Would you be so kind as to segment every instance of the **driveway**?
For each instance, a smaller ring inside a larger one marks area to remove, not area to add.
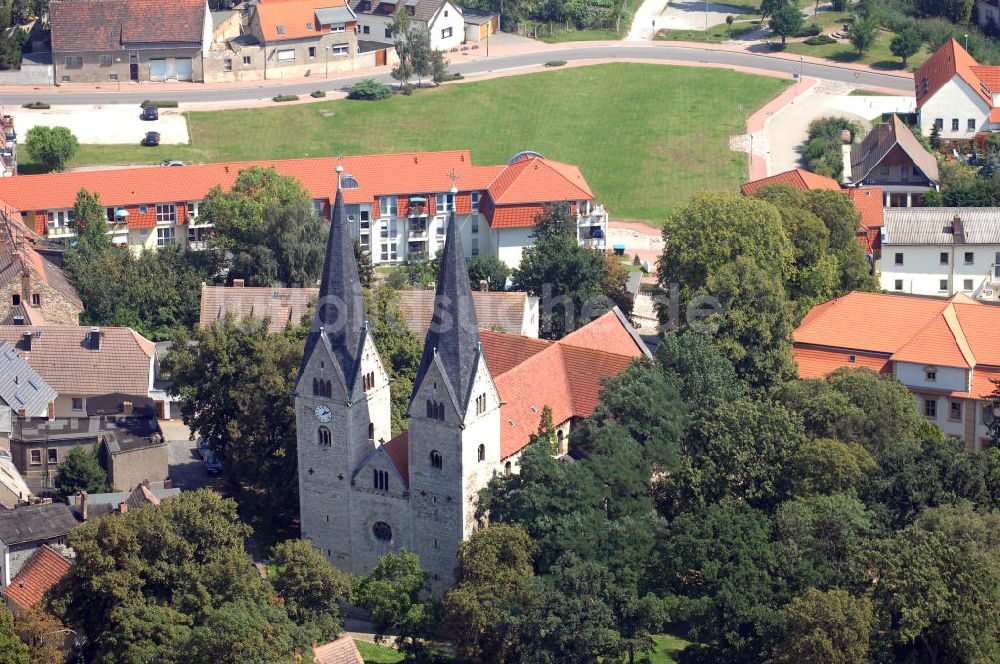
[[[158,131],[161,136],[161,144],[186,144],[190,142],[186,118],[176,109],[161,109],[157,121],[142,121],[140,117],[141,109],[137,103],[126,105],[88,105],[60,106],[45,110],[35,110],[20,108],[11,109],[17,129],[24,136],[32,126],[61,126],[69,128],[81,143],[102,144],[138,144],[148,131]]]
[[[218,476],[209,476],[205,470],[204,465],[197,451],[195,442],[189,439],[189,430],[180,419],[175,420],[159,420],[160,428],[168,442],[168,463],[169,475],[174,486],[180,488],[184,491],[192,491],[204,487],[215,486],[218,482]]]
[[[815,119],[832,116],[844,117],[856,122],[867,132],[871,129],[871,120],[887,112],[913,113],[915,106],[914,96],[849,96],[855,85],[820,80],[817,84],[778,111],[768,120],[763,133],[767,154],[768,176],[802,166],[802,151],[807,141],[809,124]]]

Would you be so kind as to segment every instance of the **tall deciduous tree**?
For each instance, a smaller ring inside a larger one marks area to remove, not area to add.
[[[21,640],[16,632],[13,615],[6,607],[0,607],[0,662],[7,664],[29,664],[29,649]]]
[[[72,224],[73,228],[76,233],[76,245],[81,251],[99,253],[111,248],[112,244],[109,232],[106,215],[106,209],[101,205],[98,192],[91,193],[84,188],[78,192],[74,207],[74,218]]]
[[[356,603],[370,614],[377,639],[383,639],[391,633],[399,636],[400,649],[419,660],[426,648],[423,641],[437,620],[438,606],[434,599],[428,596],[427,573],[421,569],[419,558],[416,554],[404,552],[399,554],[392,553],[382,556],[374,569],[357,583],[353,596]]]
[[[796,2],[787,2],[773,13],[770,23],[771,30],[780,36],[783,44],[785,44],[787,37],[796,35],[803,25],[804,20],[800,9]]]
[[[852,25],[849,33],[851,42],[861,57],[872,48],[877,38],[877,26],[874,20],[870,18],[863,18],[859,17]]]
[[[869,640],[876,623],[871,600],[854,597],[844,590],[834,589],[824,592],[811,587],[802,595],[792,600],[784,609],[786,624],[784,637],[775,649],[774,656],[770,661],[774,664],[798,664],[804,662],[822,662],[830,664],[854,664],[869,661]]]
[[[271,559],[277,570],[273,583],[276,593],[283,599],[289,615],[296,624],[309,627],[311,637],[325,642],[335,639],[339,634],[342,620],[338,602],[350,597],[351,579],[331,564],[310,542],[299,539],[292,539],[279,544],[274,548]]]
[[[225,471],[232,487],[245,489],[242,499],[263,501],[262,511],[272,516],[276,524],[290,524],[298,508],[296,473],[297,467],[294,406],[292,395],[303,350],[302,333],[295,331],[271,335],[266,320],[248,319],[238,325],[231,315],[213,326],[192,332],[180,331],[174,335],[171,351],[163,362],[163,370],[171,379],[171,392],[179,397],[182,416],[192,432],[202,437],[225,462]]]
[[[31,607],[20,609],[15,619],[15,626],[18,634],[23,642],[28,645],[28,651],[30,664],[66,664],[66,654],[62,649],[64,639],[67,634],[65,625],[45,609],[41,603]]]
[[[28,130],[25,143],[29,155],[34,160],[41,163],[50,171],[63,171],[71,158],[75,155],[79,148],[79,142],[73,133],[66,127],[51,127],[39,125]]]
[[[919,32],[912,28],[906,28],[894,37],[890,43],[890,49],[894,56],[901,57],[904,68],[907,63],[908,58],[914,55],[919,51],[923,41]]]
[[[496,257],[479,255],[468,260],[468,270],[471,287],[475,290],[482,290],[481,282],[485,281],[488,290],[497,291],[505,289],[506,281],[511,272],[510,268],[502,261]]]

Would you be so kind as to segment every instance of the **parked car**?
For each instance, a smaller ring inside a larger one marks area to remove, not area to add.
[[[211,450],[207,450],[204,459],[204,464],[206,472],[210,475],[217,475],[221,473],[222,469],[222,463]]]
[[[171,167],[176,166],[183,166],[187,165],[186,162],[178,160],[168,160],[163,162],[163,166]]]
[[[147,146],[158,146],[160,142],[160,134],[157,132],[147,132],[141,143],[142,145]]]
[[[158,120],[158,107],[150,106],[143,108],[141,115],[141,120],[148,121],[153,121]]]

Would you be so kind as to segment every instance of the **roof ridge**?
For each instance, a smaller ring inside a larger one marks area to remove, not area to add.
[[[977,363],[975,354],[972,349],[965,334],[965,333],[953,304],[950,300],[948,304],[942,311],[942,315],[958,347],[964,358],[970,367],[975,367]]]

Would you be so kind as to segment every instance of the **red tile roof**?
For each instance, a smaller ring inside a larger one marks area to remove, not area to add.
[[[372,203],[377,196],[440,193],[452,188],[451,172],[458,176],[457,185],[461,192],[488,190],[499,216],[494,215],[499,226],[531,226],[543,203],[594,199],[578,167],[537,158],[530,158],[511,165],[477,166],[472,164],[469,150],[349,156],[341,160],[346,173],[353,176],[359,186],[344,190],[345,204]],[[315,158],[198,164],[169,168],[160,166],[19,176],[16,183],[13,178],[0,178],[0,198],[20,212],[71,209],[81,187],[97,193],[105,206],[122,206],[203,200],[213,186],[230,189],[240,170],[253,166],[274,167],[279,173],[298,178],[311,197],[332,200],[335,196],[337,158]],[[44,218],[40,217],[38,232],[44,233]],[[270,6],[286,4],[274,1]]]
[[[279,0],[281,1],[262,2],[258,4],[255,11],[261,26],[264,39],[269,42],[320,36],[323,32],[314,12],[319,9],[348,6],[346,0]]]
[[[10,585],[3,590],[5,597],[19,607],[25,609],[38,604],[44,597],[46,592],[58,583],[73,567],[73,563],[57,553],[47,545],[42,545],[32,556],[12,580]]]
[[[485,359],[501,398],[500,425],[501,458],[510,457],[528,444],[530,435],[537,431],[543,408],[549,405],[556,425],[571,419],[589,417],[596,407],[602,387],[600,380],[620,374],[633,359],[644,356],[648,351],[629,326],[612,311],[559,341],[553,342],[481,330],[480,335]],[[404,480],[408,483],[408,434],[402,433],[384,446]]]
[[[990,123],[1000,123],[1000,108],[993,108],[990,112],[989,119]]]
[[[761,187],[781,184],[790,185],[801,191],[818,190],[841,190],[841,185],[837,180],[801,169],[794,169],[779,174],[744,183],[741,187],[741,192],[747,196],[751,196]]]
[[[983,72],[984,69],[994,69],[979,66],[969,53],[954,39],[950,39],[929,58],[914,74],[914,82],[918,109],[942,87],[957,75],[971,88],[972,92],[992,106],[991,86],[984,87],[984,82],[976,72],[977,69],[986,74],[988,79],[995,80],[994,74]]]
[[[362,657],[353,639],[348,635],[334,641],[313,648],[315,664],[364,664]]]
[[[987,387],[989,376],[1000,370],[1000,346],[995,332],[1000,328],[1000,307],[982,303],[960,294],[947,299],[878,293],[854,292],[814,307],[804,319],[794,334],[794,351],[802,377],[818,377],[840,366],[866,366],[885,371],[889,362],[905,362],[973,369],[973,394]],[[848,360],[849,355],[856,357],[853,363]]]
[[[488,190],[491,198],[495,204],[500,205],[515,203],[543,203],[561,201],[588,200],[593,198],[593,194],[579,169],[575,166],[536,157],[528,157],[505,167],[489,185]]]
[[[492,228],[530,227],[535,225],[535,220],[538,215],[544,212],[545,208],[541,205],[510,205],[506,206],[492,206],[487,213],[487,217]]]
[[[883,194],[881,188],[873,187],[859,187],[846,190],[846,192],[853,202],[861,217],[862,226],[869,229],[880,228],[884,225],[883,204]]]

